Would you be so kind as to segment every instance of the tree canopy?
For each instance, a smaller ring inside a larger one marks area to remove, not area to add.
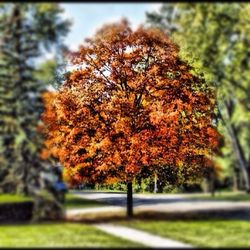
[[[208,160],[217,149],[220,137],[213,122],[216,95],[214,89],[208,86],[203,78],[195,73],[191,66],[179,58],[179,47],[170,40],[166,34],[158,29],[138,27],[134,32],[125,19],[118,23],[106,25],[97,32],[93,38],[86,39],[84,44],[80,46],[79,50],[70,54],[73,69],[68,75],[64,83],[57,92],[44,94],[45,111],[43,115],[44,126],[43,131],[47,136],[41,156],[45,158],[50,154],[59,159],[66,169],[71,180],[78,182],[86,181],[93,182],[112,182],[122,180],[129,182],[140,173],[142,167],[147,167],[153,170],[162,165],[172,165],[177,168],[201,165],[205,168]]]

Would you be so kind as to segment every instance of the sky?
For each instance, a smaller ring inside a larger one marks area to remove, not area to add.
[[[122,17],[126,17],[131,24],[133,29],[145,21],[145,11],[151,11],[156,10],[160,7],[161,3],[153,2],[155,3],[65,3],[59,4],[63,7],[64,11],[63,17],[68,18],[73,21],[73,25],[71,26],[71,30],[65,40],[66,45],[68,45],[70,49],[75,50],[83,41],[86,37],[90,37],[95,34],[96,30],[101,27],[105,23],[115,22],[121,20]]]

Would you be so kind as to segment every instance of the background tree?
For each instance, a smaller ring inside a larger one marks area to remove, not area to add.
[[[250,28],[250,19],[249,15],[250,7],[250,3],[235,3],[231,4],[223,3],[197,3],[189,4],[181,3],[175,4],[169,3],[163,5],[158,12],[147,13],[147,23],[153,26],[156,26],[168,31],[176,42],[183,45],[181,50],[183,58],[189,58],[190,63],[196,67],[199,67],[201,71],[206,72],[205,77],[208,82],[215,82],[218,90],[218,104],[220,121],[219,126],[220,131],[225,135],[225,145],[222,158],[217,160],[221,166],[232,166],[235,170],[240,169],[244,179],[246,191],[250,191],[250,137],[249,130],[250,122],[249,103],[250,83],[249,78]]]
[[[143,192],[148,191],[156,193],[168,192],[179,189],[183,192],[188,192],[197,191],[197,187],[201,191],[200,185],[203,179],[208,177],[213,174],[214,174],[216,178],[220,176],[221,170],[219,166],[215,165],[214,166],[215,162],[207,159],[203,165],[184,165],[177,168],[173,165],[168,165],[158,166],[157,168],[150,170],[148,166],[142,168],[139,176],[136,176],[135,184],[137,191]],[[208,186],[208,191],[212,192],[213,187],[209,181]]]
[[[49,96],[43,117],[47,139],[42,154],[48,152],[59,158],[60,162],[76,180],[82,183],[85,179],[89,182],[110,183],[124,180],[127,184],[128,194],[128,216],[132,216],[132,181],[141,171],[144,166],[153,172],[161,165],[173,165],[176,169],[200,165],[205,167],[206,157],[210,157],[217,147],[219,136],[213,123],[215,96],[213,89],[206,84],[204,79],[195,74],[190,66],[178,56],[179,48],[164,33],[156,29],[145,29],[140,27],[136,31],[132,31],[127,21],[123,19],[120,23],[107,25],[100,29],[92,39],[87,39],[78,52],[72,53],[72,62],[75,68],[67,77],[65,82],[57,93]]]
[[[69,31],[69,21],[62,20],[60,15],[63,11],[58,4],[37,4],[15,3],[9,3],[0,5],[0,31],[1,35],[0,54],[0,112],[1,116],[0,139],[0,181],[1,191],[6,192],[20,192],[29,195],[35,195],[37,199],[47,188],[46,180],[42,180],[42,173],[51,172],[47,164],[40,161],[39,154],[43,139],[37,132],[40,116],[43,110],[41,98],[41,93],[48,87],[44,84],[43,79],[39,80],[36,71],[36,59],[48,50],[53,48],[54,44],[59,51],[62,43],[62,39]],[[41,203],[35,203],[35,212],[47,213],[43,208],[43,202]]]

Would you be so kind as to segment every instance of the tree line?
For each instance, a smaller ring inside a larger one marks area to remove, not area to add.
[[[205,75],[206,80],[215,86],[217,90],[217,118],[219,131],[224,135],[224,144],[221,155],[217,160],[220,165],[227,171],[234,175],[236,188],[239,188],[239,178],[242,178],[244,183],[243,187],[246,191],[250,192],[250,135],[249,131],[250,123],[249,115],[250,75],[249,71],[250,63],[249,57],[250,53],[249,45],[250,43],[250,19],[249,15],[250,5],[247,3],[235,3],[231,4],[223,3],[171,3],[164,4],[158,12],[147,13],[147,24],[151,26],[156,26],[168,32],[181,47],[183,55],[186,58],[198,69],[202,70]]]

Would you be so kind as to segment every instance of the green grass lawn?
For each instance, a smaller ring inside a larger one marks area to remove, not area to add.
[[[89,200],[77,197],[71,194],[66,194],[66,197],[64,207],[67,208],[85,208],[101,206],[107,205],[107,204],[97,201],[93,200]],[[26,197],[21,195],[7,194],[1,194],[0,197],[0,204],[6,203],[10,203],[14,202],[15,203],[27,201],[32,201],[32,198],[30,197]]]
[[[105,233],[89,225],[84,224],[70,223],[50,223],[45,224],[39,224],[31,225],[33,224],[21,225],[0,225],[0,247],[96,247],[94,248],[103,247],[117,247],[121,248],[130,247],[141,247],[141,245],[125,240],[119,238]]]
[[[98,201],[85,199],[77,197],[71,194],[66,194],[65,205],[64,203],[65,208],[86,208],[93,207],[104,206],[108,204],[104,203]]]
[[[28,201],[32,201],[32,198],[19,195],[11,194],[1,194],[0,197],[0,204],[3,203],[9,203],[16,202],[14,203]]]
[[[120,224],[149,232],[158,235],[183,242],[188,243],[196,247],[250,247],[250,239],[249,235],[250,227],[250,222],[246,221],[234,220],[201,220],[193,221],[195,220],[171,221],[151,221],[134,220],[130,221],[122,221],[118,223]]]

